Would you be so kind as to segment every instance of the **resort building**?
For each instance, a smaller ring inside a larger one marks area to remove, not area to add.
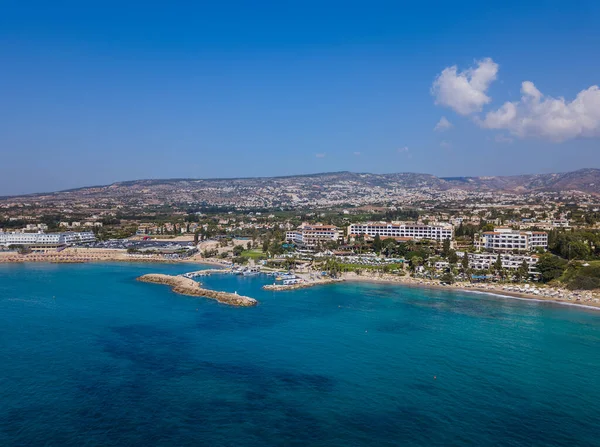
[[[48,224],[38,223],[36,224],[28,224],[21,230],[24,232],[33,232],[44,231],[48,229]]]
[[[331,242],[338,242],[343,235],[336,226],[328,225],[313,225],[303,224],[301,227],[294,231],[290,231],[286,232],[286,241],[302,247],[311,249],[325,244]]]
[[[13,232],[4,232],[0,231],[0,246],[24,246],[33,250],[43,250],[63,247],[71,245],[95,242],[96,238],[93,232],[77,232],[55,233],[47,233],[41,232],[35,233]]]
[[[548,235],[546,232],[534,231],[526,231],[512,230],[511,228],[497,227],[493,231],[485,232],[480,235],[475,235],[475,247],[479,250],[506,251],[529,251],[538,248],[547,248],[548,244]]]
[[[365,235],[373,237],[377,235],[382,239],[391,238],[403,238],[403,240],[413,240],[426,239],[440,241],[453,238],[453,226],[445,224],[432,225],[377,222],[363,223],[351,224],[348,228],[348,234],[352,236]]]
[[[499,255],[501,260],[503,269],[512,270],[518,269],[524,261],[529,265],[529,275],[536,275],[540,274],[534,269],[539,259],[538,255],[526,255],[505,254],[483,253],[468,253],[469,264],[469,268],[475,270],[488,270],[493,267]],[[462,259],[464,252],[457,252],[457,256]]]

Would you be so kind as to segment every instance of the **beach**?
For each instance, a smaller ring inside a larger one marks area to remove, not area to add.
[[[458,282],[451,284],[443,285],[439,281],[416,278],[406,276],[365,274],[359,275],[352,273],[343,273],[342,278],[347,281],[390,283],[413,287],[436,289],[454,290],[468,292],[483,293],[492,295],[540,301],[544,301],[598,308],[600,309],[600,291],[572,291],[565,289],[540,285],[535,286],[515,284],[500,284],[478,283]]]
[[[129,253],[123,249],[89,248],[73,248],[69,247],[61,251],[35,252],[26,254],[22,254],[12,251],[0,251],[0,263],[15,263],[38,262],[61,263],[111,262],[142,262],[165,263],[199,263],[218,266],[229,265],[227,261],[204,258],[199,254],[184,258],[168,258],[160,254],[151,254]]]
[[[334,282],[345,281],[362,281],[398,284],[406,286],[442,289],[450,289],[468,292],[476,292],[525,299],[554,302],[600,308],[600,291],[571,291],[566,289],[541,285],[530,286],[518,284],[498,284],[457,282],[453,284],[442,285],[439,281],[419,278],[414,278],[407,275],[401,276],[391,274],[363,272],[360,276],[353,272],[345,272],[337,279],[317,277],[306,273],[296,273],[305,281],[299,284],[287,285],[266,285],[264,289],[274,291],[291,290],[329,284]],[[56,252],[21,254],[14,252],[0,252],[0,263],[25,263],[29,262],[52,263],[125,262],[202,264],[223,267],[230,265],[230,261],[211,258],[204,258],[199,254],[183,259],[166,259],[163,255],[153,254],[129,254],[126,250],[114,249],[67,248],[60,252]]]

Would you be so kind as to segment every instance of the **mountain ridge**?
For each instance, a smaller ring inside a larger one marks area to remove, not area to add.
[[[105,195],[139,194],[151,188],[169,197],[171,190],[197,191],[213,188],[225,190],[230,187],[241,188],[272,188],[284,185],[294,185],[301,187],[317,189],[323,185],[335,190],[336,183],[344,182],[365,188],[398,188],[411,189],[426,188],[443,191],[455,189],[459,190],[488,192],[493,191],[522,194],[540,192],[554,192],[577,191],[596,195],[600,195],[600,168],[584,168],[579,170],[560,173],[538,174],[529,174],[510,176],[474,176],[438,177],[430,174],[405,172],[384,174],[362,173],[347,171],[325,172],[321,173],[266,177],[206,178],[186,178],[144,179],[120,181],[104,185],[86,186],[51,192],[6,196],[0,197],[0,200],[21,199],[72,197],[76,195],[101,197]]]

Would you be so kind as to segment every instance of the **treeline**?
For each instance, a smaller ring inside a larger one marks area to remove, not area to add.
[[[568,260],[589,260],[600,259],[600,232],[592,230],[574,230],[570,231],[560,230],[553,230],[548,233],[548,250],[554,254]]]

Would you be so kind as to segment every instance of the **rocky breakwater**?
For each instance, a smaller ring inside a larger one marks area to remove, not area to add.
[[[258,303],[255,299],[233,293],[209,290],[201,287],[199,283],[191,279],[181,276],[174,276],[163,274],[147,274],[137,278],[138,281],[158,284],[169,285],[175,293],[190,296],[198,296],[213,299],[224,304],[243,307],[254,306]]]

